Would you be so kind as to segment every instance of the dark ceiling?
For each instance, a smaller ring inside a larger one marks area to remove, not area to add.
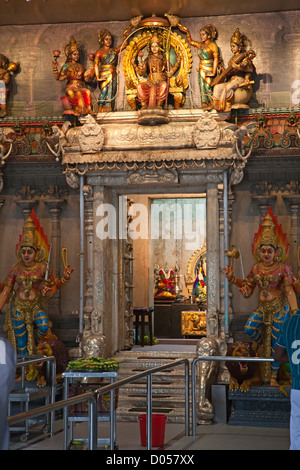
[[[42,24],[102,21],[103,22],[128,20],[135,16],[142,15],[146,17],[153,15],[162,16],[166,13],[175,14],[182,18],[191,17],[198,17],[253,13],[271,12],[293,10],[299,10],[299,0],[183,0],[0,0],[0,25]]]

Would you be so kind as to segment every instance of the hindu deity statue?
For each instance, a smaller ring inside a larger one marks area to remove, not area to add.
[[[46,307],[48,299],[59,289],[69,282],[73,270],[68,264],[65,268],[61,280],[55,277],[50,268],[50,246],[38,219],[33,210],[30,216],[26,219],[22,233],[16,246],[16,255],[18,262],[12,266],[3,285],[3,289],[0,295],[0,310],[8,302],[4,327],[8,334],[8,338],[15,347],[18,355],[33,355],[36,351],[34,336],[34,327],[36,327],[38,336],[41,337],[49,333],[49,322]],[[35,380],[36,376],[28,376],[27,380]]]
[[[11,79],[11,75],[18,70],[19,63],[9,62],[8,58],[2,54],[0,54],[0,111],[1,109],[0,117],[4,118],[3,117],[7,116],[7,100],[10,90]]]
[[[98,35],[99,48],[95,54],[94,61],[94,66],[95,74],[100,90],[100,94],[98,100],[98,112],[109,112],[114,110],[115,99],[117,94],[117,69],[118,57],[120,53],[127,45],[126,38],[132,29],[134,22],[125,32],[123,36],[123,41],[122,45],[116,48],[113,48],[113,39],[111,33],[106,29],[101,30]]]
[[[156,266],[155,271],[155,289],[154,298],[155,300],[162,299],[173,300],[176,298],[175,285],[175,273],[173,269],[170,269],[167,265],[163,267]]]
[[[203,26],[200,30],[200,42],[193,40],[190,33],[189,29],[178,22],[178,28],[187,34],[187,40],[189,44],[197,48],[200,61],[198,70],[199,72],[199,83],[202,107],[203,108],[209,109],[213,108],[213,88],[212,86],[213,78],[217,75],[220,59],[219,49],[215,41],[217,37],[217,33],[216,28],[212,25]]]
[[[142,109],[149,108],[164,108],[167,102],[168,90],[168,79],[174,75],[180,64],[181,59],[178,56],[174,65],[170,66],[163,49],[163,36],[158,32],[154,32],[149,41],[148,46],[148,53],[147,57],[136,64],[134,58],[133,65],[137,74],[141,77],[147,77],[147,79],[138,83],[137,88],[137,96]]]
[[[268,212],[255,235],[252,247],[252,253],[256,261],[246,279],[239,279],[234,276],[232,265],[225,269],[226,276],[231,283],[237,285],[242,295],[246,298],[250,297],[257,286],[259,290],[259,306],[249,317],[245,326],[245,331],[250,337],[253,342],[254,349],[258,350],[262,349],[262,355],[266,357],[272,357],[281,326],[285,320],[298,309],[295,291],[295,279],[291,267],[284,263],[288,255],[289,246],[286,239],[286,234],[283,233],[281,225],[277,223],[277,217],[273,215],[271,207]],[[272,362],[270,370],[270,363],[265,363],[263,378],[264,382],[269,382],[271,386],[278,386],[279,363]]]
[[[79,62],[80,54],[80,47],[72,35],[69,42],[66,46],[64,50],[66,57],[66,61],[59,71],[57,59],[60,55],[60,51],[54,51],[54,59],[52,62],[54,76],[56,80],[61,81],[67,80],[66,92],[66,96],[62,98],[62,103],[66,110],[63,114],[73,114],[77,116],[90,114],[94,114],[92,107],[91,91],[85,87],[85,83],[90,83],[94,77],[94,70],[90,69],[86,70],[84,66]]]
[[[193,285],[192,294],[192,299],[201,302],[206,302],[207,298],[206,277],[206,264],[202,257],[201,256],[199,264],[197,267],[197,275]]]
[[[233,55],[228,62],[228,67],[221,72],[215,79],[212,84],[213,86],[213,92],[214,106],[217,111],[230,111],[232,107],[247,107],[246,105],[251,97],[252,91],[251,81],[250,81],[253,70],[253,65],[252,60],[256,55],[253,50],[247,50],[247,48],[249,41],[245,35],[240,33],[239,29],[237,28],[231,38],[230,44]]]

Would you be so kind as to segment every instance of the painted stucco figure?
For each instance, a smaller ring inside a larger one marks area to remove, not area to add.
[[[206,108],[211,109],[213,106],[213,92],[212,83],[213,79],[217,74],[220,60],[219,49],[215,41],[217,37],[217,33],[216,28],[212,25],[208,25],[201,28],[200,33],[200,42],[193,40],[188,28],[178,23],[178,28],[187,34],[187,40],[189,44],[197,48],[200,61],[198,69],[199,73],[199,83],[202,108]]]
[[[92,107],[92,99],[90,89],[86,88],[85,83],[90,83],[94,77],[94,70],[90,69],[86,70],[84,66],[79,62],[80,56],[80,48],[73,35],[64,50],[66,57],[66,61],[59,71],[57,59],[60,55],[60,51],[54,51],[54,59],[52,62],[54,76],[57,81],[67,81],[66,90],[66,95],[62,99],[62,103],[66,110],[63,114],[73,114],[77,116],[90,114],[94,114]]]
[[[245,35],[240,33],[239,29],[237,28],[231,38],[230,45],[233,54],[229,61],[226,69],[224,68],[220,74],[215,79],[212,84],[213,86],[213,92],[214,106],[217,111],[225,112],[230,111],[232,107],[246,107],[252,93],[252,88],[250,79],[254,69],[252,61],[256,54],[253,50],[247,50],[248,43],[248,39]]]
[[[36,326],[38,336],[46,335],[49,331],[49,322],[46,308],[48,299],[52,296],[69,281],[73,270],[67,265],[61,279],[56,278],[49,267],[49,258],[50,246],[38,219],[37,219],[33,210],[31,216],[26,219],[23,230],[16,248],[16,255],[18,262],[12,266],[4,283],[0,298],[0,310],[8,302],[4,327],[8,334],[8,338],[16,348],[18,355],[32,355],[36,353],[36,347],[34,337],[34,330]]]
[[[168,79],[173,76],[180,64],[180,58],[178,57],[176,62],[171,68],[168,64],[165,53],[163,49],[163,37],[158,33],[154,33],[150,39],[148,46],[149,53],[147,57],[136,65],[134,65],[137,74],[142,77],[145,76],[148,78],[144,81],[140,81],[137,87],[137,96],[142,109],[149,108],[163,108],[166,104],[168,92]]]
[[[19,63],[10,62],[8,58],[4,55],[0,53],[0,117],[7,117],[7,101],[10,90],[11,80],[11,75],[17,71],[19,67]]]
[[[286,319],[298,309],[295,291],[295,279],[291,267],[284,262],[288,255],[289,246],[286,239],[286,235],[282,232],[282,227],[277,222],[277,217],[273,215],[270,207],[268,212],[255,235],[252,247],[252,252],[256,262],[245,279],[239,279],[234,276],[232,265],[225,270],[228,281],[238,286],[241,293],[245,298],[249,298],[253,293],[256,287],[259,289],[259,306],[249,317],[245,326],[245,331],[254,343],[257,349],[262,346],[262,352],[265,357],[273,357],[276,342],[281,326]],[[271,386],[278,386],[277,378],[279,370],[279,363],[272,362],[270,367],[270,363],[265,363],[264,382],[269,382]]]

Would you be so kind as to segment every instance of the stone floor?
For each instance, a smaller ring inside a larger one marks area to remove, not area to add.
[[[151,451],[167,451],[175,453],[194,455],[199,457],[201,450],[230,450],[234,451],[253,450],[263,450],[268,451],[289,449],[289,429],[285,428],[242,426],[223,424],[201,425],[197,426],[197,436],[185,436],[184,424],[178,423],[170,423],[166,420],[164,444],[161,448],[154,447]],[[33,451],[37,450],[54,451],[63,450],[63,420],[56,420],[54,436],[50,437],[42,432],[42,426],[38,425],[30,433],[30,439],[26,442],[21,442],[18,433],[11,433],[11,441],[10,450],[28,450]],[[116,437],[117,453],[123,451],[143,451],[147,449],[141,443],[140,422],[129,422],[117,421],[116,430]],[[156,350],[172,352],[190,352],[196,350],[195,341],[183,341],[174,343],[170,342],[152,347],[148,346],[143,347],[135,346],[135,350],[140,348],[144,351],[150,351],[155,352]],[[82,422],[74,424],[74,438],[79,439],[87,438],[88,432],[87,423]],[[109,423],[99,422],[98,427],[98,438],[109,438]],[[104,447],[99,447],[100,452],[102,449],[104,456],[112,453],[106,451]]]
[[[197,426],[197,436],[185,436],[184,425],[180,424],[167,422],[165,428],[165,433],[164,446],[160,448],[154,447],[153,450],[176,451],[225,450],[263,450],[267,451],[274,450],[289,450],[289,429],[239,426],[233,426],[225,424],[217,424]],[[62,422],[55,422],[56,431],[53,437],[47,437],[37,430],[33,431],[29,441],[26,443],[21,443],[17,435],[12,434],[10,450],[44,450],[48,451],[63,450],[63,439]],[[141,445],[140,427],[139,423],[129,422],[117,422],[116,443],[118,447],[118,451],[142,451],[147,449]],[[74,438],[78,439],[87,437],[87,423],[76,423],[74,430]],[[98,438],[104,438],[109,436],[109,430],[108,423],[99,423],[98,428]]]

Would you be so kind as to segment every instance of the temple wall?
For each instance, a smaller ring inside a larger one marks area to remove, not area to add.
[[[11,95],[8,106],[10,118],[38,117],[42,120],[48,117],[61,117],[63,111],[60,98],[64,93],[65,84],[54,80],[51,63],[54,49],[60,49],[62,54],[58,64],[63,65],[63,51],[71,35],[82,45],[82,62],[88,66],[88,54],[97,50],[97,32],[104,28],[110,29],[116,45],[121,45],[123,32],[128,26],[128,22],[116,22],[104,23],[84,23],[31,26],[0,26],[1,44],[0,52],[21,64],[21,69],[12,81]],[[257,115],[259,109],[283,110],[300,104],[300,67],[299,63],[300,47],[300,35],[297,31],[300,15],[299,11],[293,12],[224,16],[186,19],[181,22],[189,27],[193,39],[198,40],[200,27],[207,24],[214,24],[219,34],[217,41],[226,64],[231,54],[229,44],[231,35],[237,27],[248,36],[256,53],[253,95],[249,104]],[[57,227],[43,194],[56,187],[69,190],[59,207],[60,248],[67,245],[69,252],[69,262],[74,269],[72,281],[63,291],[59,313],[66,315],[78,310],[79,275],[80,267],[79,191],[68,187],[60,164],[30,164],[26,165],[10,164],[9,159],[3,169],[4,187],[0,194],[0,241],[2,248],[0,270],[0,281],[4,280],[10,268],[15,261],[14,250],[24,223],[24,207],[17,201],[20,188],[27,186],[37,191],[38,197],[33,206],[48,237],[57,236]],[[254,262],[251,253],[251,244],[262,218],[262,208],[253,197],[253,187],[260,182],[268,181],[274,184],[273,210],[287,235],[292,247],[288,261],[296,272],[298,267],[294,248],[300,244],[300,234],[297,208],[292,211],[284,199],[282,187],[292,181],[299,181],[300,172],[292,159],[286,160],[284,172],[280,166],[280,158],[274,166],[266,159],[260,159],[253,156],[247,163],[242,181],[231,187],[233,203],[230,207],[230,244],[237,244],[242,254],[246,275]],[[90,295],[92,304],[103,310],[101,329],[107,336],[108,350],[112,354],[123,346],[124,320],[121,315],[123,304],[119,297],[121,280],[119,240],[99,241],[95,232],[97,207],[102,201],[117,205],[118,194],[126,194],[127,175],[125,170],[122,177],[123,192],[118,192],[119,181],[91,174],[86,177],[86,183],[92,186],[90,231],[92,231],[93,245],[90,258],[94,259],[92,280],[87,280],[91,274],[86,271],[89,267],[85,259],[85,295]],[[175,174],[187,195],[189,186],[194,185],[193,192],[206,193],[208,200],[208,217],[207,232],[209,239],[210,260],[207,268],[213,282],[213,288],[208,292],[213,326],[216,311],[223,310],[223,240],[221,231],[222,191],[218,186],[222,176],[221,171],[212,181],[213,171],[209,175],[200,169],[198,173]],[[141,163],[143,158],[155,161],[155,152],[145,137],[143,142],[133,142],[137,146],[132,150],[128,141],[119,134],[119,140],[113,141],[114,121],[106,121],[106,135],[115,146],[98,153],[100,160],[108,155],[111,148],[125,158],[129,156]],[[196,49],[192,47],[193,63],[184,109],[200,107],[197,69],[199,62]],[[123,116],[118,125],[132,126],[132,121],[126,122],[129,106],[125,96],[121,54],[119,62],[119,85],[116,106]],[[257,305],[257,294],[245,301],[233,286],[231,306],[235,314],[249,314]],[[143,264],[142,272],[136,272],[138,289],[143,284],[142,279],[149,276],[149,246],[138,240],[135,251]],[[191,158],[190,153],[198,151],[193,143],[187,142],[184,158],[178,150],[176,141],[161,153],[173,153],[175,159]],[[133,304],[151,304],[151,285],[148,281],[149,291],[136,290]],[[240,263],[238,259],[234,265],[237,277],[242,275]],[[141,201],[147,192],[141,181],[139,188]],[[93,101],[96,107],[98,92],[95,86],[92,90]],[[204,159],[213,159],[213,151],[209,148]],[[224,159],[228,158],[227,147],[219,152]],[[98,123],[105,125],[105,119],[98,115]],[[62,272],[62,266],[56,259],[56,268]],[[85,298],[85,314],[90,306]],[[161,188],[166,191],[164,182],[160,181]],[[211,325],[209,331],[215,331]]]
[[[124,22],[111,22],[107,23],[96,22],[92,23],[71,23],[51,25],[0,26],[1,44],[1,53],[8,56],[11,61],[20,61],[21,69],[13,81],[10,104],[10,114],[14,116],[54,116],[62,113],[60,98],[63,94],[65,84],[54,80],[52,69],[53,49],[61,50],[60,65],[64,63],[64,49],[72,34],[82,47],[81,63],[90,66],[88,54],[97,50],[98,46],[97,33],[105,27],[113,34],[115,48],[122,43],[123,33],[130,23]],[[229,43],[232,35],[237,27],[247,35],[256,54],[254,61],[256,72],[254,76],[253,95],[250,107],[286,107],[299,104],[300,96],[299,88],[300,70],[299,62],[300,50],[300,35],[298,27],[300,11],[293,12],[252,14],[182,19],[182,23],[189,28],[193,39],[199,41],[199,29],[206,24],[213,24],[218,32],[217,42],[226,65],[231,55]],[[199,107],[199,92],[197,74],[198,60],[196,47],[191,47],[193,63],[185,107]],[[118,110],[125,110],[129,108],[124,92],[124,77],[122,63],[124,52],[121,52],[119,62],[119,85],[116,105]],[[97,102],[98,91],[95,85],[92,85],[93,103]]]

